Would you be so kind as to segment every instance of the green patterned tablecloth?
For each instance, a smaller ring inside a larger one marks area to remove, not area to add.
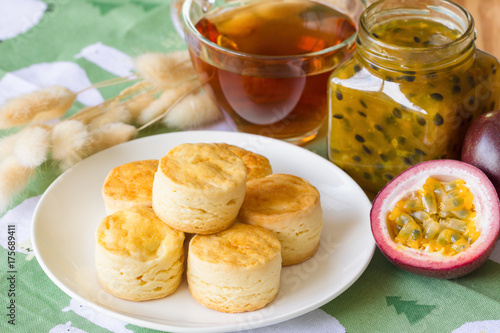
[[[130,58],[146,52],[168,52],[186,49],[183,42],[174,29],[170,19],[169,2],[164,0],[0,0],[0,105],[10,98],[34,89],[55,84],[64,85],[75,91],[94,83],[132,73]],[[396,268],[386,260],[378,250],[364,273],[350,288],[328,304],[296,319],[255,330],[257,332],[500,332],[500,249],[497,249],[483,267],[466,277],[454,280],[439,280],[413,275]],[[30,227],[32,214],[39,197],[60,173],[47,162],[40,167],[27,189],[15,199],[10,210],[0,218],[0,263],[1,271],[0,294],[0,332],[152,332],[154,331],[109,318],[82,305],[59,289],[42,270],[30,246]],[[72,112],[84,106],[95,104],[118,93],[114,87],[82,93]],[[326,151],[324,139],[320,139],[307,147],[324,157]],[[9,254],[9,229],[16,239],[16,254]],[[8,267],[13,262],[10,258],[15,258],[14,266]],[[141,135],[155,134],[151,131]]]

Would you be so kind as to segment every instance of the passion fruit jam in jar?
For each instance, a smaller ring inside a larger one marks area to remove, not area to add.
[[[407,168],[422,161],[434,159],[459,159],[463,138],[471,122],[480,115],[498,107],[500,82],[499,63],[496,58],[476,48],[473,18],[464,8],[450,1],[439,0],[415,1],[384,0],[375,3],[364,11],[360,19],[355,54],[330,75],[328,90],[329,110],[328,148],[329,159],[348,173],[367,192],[377,193],[385,184]]]

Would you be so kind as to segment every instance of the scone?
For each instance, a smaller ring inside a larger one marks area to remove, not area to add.
[[[111,214],[119,210],[135,206],[152,207],[152,187],[154,175],[158,168],[158,160],[153,159],[149,160],[136,161],[124,164],[114,168],[109,172],[103,184],[102,193],[107,215]]]
[[[235,154],[242,159],[247,169],[247,181],[254,179],[261,178],[266,176],[272,174],[272,167],[269,161],[266,157],[248,150],[242,148],[237,146],[224,143],[219,143],[219,145],[231,151]]]
[[[319,191],[307,181],[297,176],[282,174],[275,174],[248,182],[245,199],[238,216],[238,221],[254,225],[258,225],[272,231],[281,242],[283,265],[293,265],[304,261],[313,256],[319,247],[320,237],[323,221]]]
[[[188,233],[210,234],[218,232],[228,228],[233,224],[243,201],[246,187],[246,168],[242,160],[229,150],[215,144],[197,143],[177,145],[161,159],[153,183],[153,208],[159,218],[172,227]]]
[[[104,218],[98,227],[96,234],[97,242],[96,246],[95,259],[99,282],[106,291],[113,295],[126,300],[141,301],[162,298],[174,292],[182,281],[184,258],[184,233],[170,227],[157,218],[152,209],[143,207],[133,207],[115,213]]]
[[[233,313],[258,310],[263,307],[274,299],[279,291],[281,268],[281,262],[280,243],[273,233],[263,228],[246,224],[237,223],[230,228],[214,235],[195,235],[190,241],[188,254],[187,277],[188,284],[191,294],[196,301],[208,308],[223,312]]]

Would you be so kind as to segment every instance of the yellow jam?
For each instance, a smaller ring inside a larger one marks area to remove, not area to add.
[[[330,160],[349,174],[366,191],[377,193],[386,183],[411,166],[423,161],[438,159],[459,159],[464,135],[472,121],[485,112],[498,108],[500,76],[497,72],[498,61],[490,55],[472,47],[465,52],[456,54],[447,48],[462,35],[460,31],[437,20],[413,19],[396,19],[375,24],[367,37],[372,44],[357,42],[356,55],[344,63],[332,74],[329,84],[329,97],[330,109],[328,151]],[[371,57],[378,44],[389,45],[398,51],[393,57],[402,63],[400,68],[391,59]],[[411,52],[419,49],[418,56]],[[439,57],[447,55],[442,62]],[[430,63],[434,64],[432,68],[428,67]]]
[[[459,179],[448,182],[441,182],[431,177],[426,182],[421,189],[413,192],[399,201],[387,217],[387,225],[392,238],[398,244],[429,253],[438,252],[444,255],[454,255],[467,249],[476,241],[480,234],[477,230],[475,222],[476,214],[472,194],[464,181]]]
[[[372,36],[386,43],[398,46],[416,48],[425,48],[447,44],[460,37],[462,32],[454,27],[443,24],[439,21],[416,19],[394,19],[375,25],[371,30]]]

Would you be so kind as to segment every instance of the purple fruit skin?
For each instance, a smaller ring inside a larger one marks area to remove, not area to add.
[[[432,170],[431,174],[439,174],[439,169],[436,165],[451,163],[455,169],[464,168],[480,169],[467,163],[453,160],[432,160],[419,163],[411,167],[389,182],[377,195],[373,201],[373,205],[370,212],[370,220],[372,232],[378,247],[387,259],[396,266],[411,273],[434,278],[447,279],[453,279],[465,276],[478,268],[487,261],[497,244],[500,233],[500,204],[499,199],[494,197],[493,184],[489,182],[485,179],[486,175],[478,171],[481,179],[481,183],[484,187],[482,193],[486,192],[491,199],[492,206],[486,208],[493,209],[491,223],[494,227],[487,236],[490,242],[475,256],[462,257],[462,260],[453,267],[441,268],[436,265],[432,268],[421,267],[419,259],[414,259],[412,263],[405,259],[404,250],[399,254],[395,251],[391,251],[391,247],[388,242],[383,241],[383,237],[379,237],[380,233],[378,226],[386,221],[385,218],[379,218],[387,212],[381,208],[388,195],[393,191],[401,191],[398,187],[398,181],[407,173],[414,172],[419,173],[428,170]],[[471,174],[476,171],[470,170]],[[483,237],[483,242],[487,241]]]
[[[465,137],[462,150],[461,160],[475,166],[484,172],[493,184],[498,194],[500,194],[500,110],[495,110],[482,115],[474,121],[468,130]]]

